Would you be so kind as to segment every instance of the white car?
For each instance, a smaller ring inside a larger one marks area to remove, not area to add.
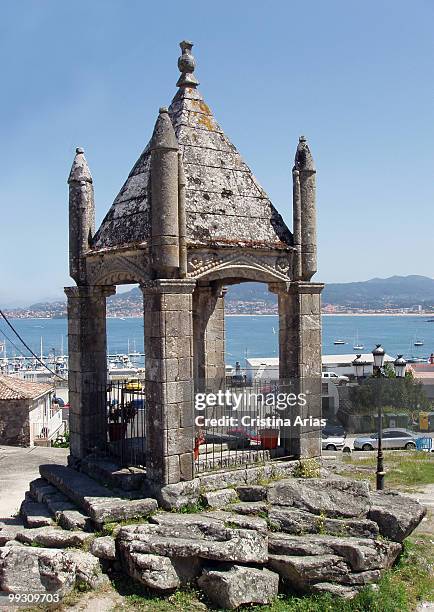
[[[335,451],[339,450],[343,450],[345,443],[345,436],[328,436],[323,433],[322,436],[322,449],[325,450]]]
[[[338,376],[335,372],[322,372],[322,379],[325,380],[329,380],[337,384],[339,384],[345,382],[349,382],[349,377],[342,375]]]

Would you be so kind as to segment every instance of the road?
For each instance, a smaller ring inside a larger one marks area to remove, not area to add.
[[[0,445],[0,520],[11,517],[18,512],[22,501],[31,481],[39,476],[39,465],[45,463],[57,463],[66,464],[69,449],[65,449],[38,447],[33,447],[25,448]]]

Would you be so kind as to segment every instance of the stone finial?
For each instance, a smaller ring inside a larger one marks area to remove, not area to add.
[[[159,115],[155,125],[150,144],[150,150],[161,149],[167,149],[178,150],[178,143],[171,120],[166,107],[161,107],[159,110]]]
[[[299,143],[297,147],[295,158],[295,169],[302,171],[311,171],[315,172],[315,166],[314,161],[312,156],[305,136],[299,136]]]
[[[177,82],[177,87],[183,88],[188,87],[195,88],[199,83],[194,74],[195,64],[195,60],[191,52],[194,43],[185,40],[179,43],[183,54],[178,58],[178,67],[181,74]]]
[[[87,161],[84,155],[84,151],[81,147],[76,147],[76,152],[68,179],[68,183],[85,181],[92,183],[93,181],[88,165]]]

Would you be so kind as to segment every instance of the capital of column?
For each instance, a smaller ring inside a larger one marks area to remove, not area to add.
[[[140,287],[144,295],[151,294],[192,294],[196,286],[196,281],[191,279],[158,279],[154,280],[146,281],[140,285]]]
[[[76,299],[91,298],[108,297],[116,293],[116,287],[113,285],[82,285],[78,286],[66,287],[64,289],[65,293],[68,298],[78,298]]]
[[[305,281],[293,281],[289,282],[276,282],[268,283],[269,291],[276,294],[321,294],[324,287],[324,283],[313,283]]]

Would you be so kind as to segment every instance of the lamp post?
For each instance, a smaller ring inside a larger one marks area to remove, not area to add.
[[[383,416],[382,411],[382,404],[380,399],[378,402],[378,435],[377,458],[376,483],[376,490],[384,490],[384,478],[385,474],[384,469],[384,459],[382,446],[383,428],[382,420]],[[386,376],[383,370],[385,351],[379,343],[372,352],[374,362],[373,367],[373,376],[376,378],[381,378]]]
[[[378,437],[377,458],[376,481],[376,486],[377,490],[383,490],[385,473],[384,468],[384,459],[382,446],[383,430],[382,421],[383,417],[381,399],[378,402]],[[385,351],[381,345],[377,344],[375,348],[372,352],[373,358],[373,377],[378,379],[388,377],[383,369],[385,356]],[[395,376],[400,379],[404,379],[407,363],[402,354],[398,355],[394,363]],[[362,360],[361,355],[356,355],[356,359],[352,363],[354,369],[355,375],[358,379],[363,377],[365,373],[364,369],[367,364]]]

